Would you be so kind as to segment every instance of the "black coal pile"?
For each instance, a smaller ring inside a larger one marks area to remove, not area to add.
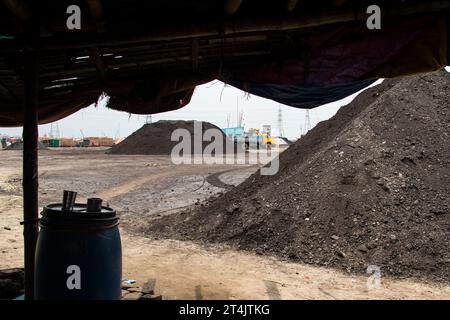
[[[17,141],[10,144],[10,145],[3,149],[6,150],[23,150],[23,142],[21,141]],[[47,149],[43,143],[39,141],[38,144],[38,148],[39,150],[43,150]]]
[[[215,141],[213,137],[211,140],[204,139],[205,132],[210,129],[217,133],[217,136],[220,137],[223,148],[218,149],[212,154],[222,154],[229,150],[234,153],[237,148],[229,138],[225,136],[221,130],[216,126],[208,122],[188,121],[178,120],[174,121],[168,120],[161,120],[157,122],[145,125],[118,144],[112,147],[108,152],[112,154],[136,154],[159,155],[170,155],[174,147],[180,143],[182,139],[172,141],[172,135],[175,130],[183,130],[189,133],[190,141],[188,141],[191,148],[187,150],[191,154],[202,153],[208,145]],[[198,150],[194,149],[195,141],[200,141],[201,148]],[[197,124],[198,131],[195,129]],[[180,152],[181,156],[184,153]]]
[[[429,74],[385,81],[380,85],[364,91],[350,104],[340,109],[333,118],[319,124],[280,156],[280,170],[275,176],[261,176],[258,172],[236,188],[196,209],[162,218],[143,225],[141,230],[152,236],[228,243],[242,249],[251,250],[263,255],[275,255],[304,263],[338,268],[354,273],[365,273],[369,265],[379,266],[383,275],[450,281],[450,74],[441,71]]]

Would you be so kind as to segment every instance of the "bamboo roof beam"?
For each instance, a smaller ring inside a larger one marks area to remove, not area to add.
[[[284,18],[238,19],[231,21],[224,21],[219,31],[217,23],[205,22],[198,22],[182,26],[166,25],[144,35],[137,36],[109,37],[105,35],[67,35],[63,37],[45,39],[41,38],[39,49],[44,50],[66,50],[72,48],[83,48],[107,46],[111,47],[140,43],[188,39],[196,37],[216,37],[231,36],[239,34],[274,31],[285,31],[355,21],[362,21],[368,18],[365,9],[358,12],[336,10],[331,12],[326,12],[313,16],[307,16],[295,14]],[[399,17],[421,13],[435,13],[450,9],[450,1],[428,1],[423,3],[402,6],[391,10],[386,9],[382,12],[384,17]],[[0,42],[0,51],[12,51],[26,47],[25,43],[15,40],[9,40]]]
[[[297,5],[298,1],[299,0],[287,0],[286,7],[287,11],[290,12],[294,11]]]
[[[1,82],[0,83],[0,96],[4,96],[8,98],[9,101],[17,101],[17,99],[8,87]]]
[[[103,15],[103,7],[101,1],[102,0],[86,0],[91,14],[93,18],[94,18],[98,33],[102,33],[106,31],[105,21]]]
[[[198,70],[199,49],[199,43],[198,38],[193,38],[195,39],[192,39],[191,53],[192,65],[193,72],[197,72]]]
[[[240,7],[243,1],[244,0],[226,0],[224,6],[224,11],[226,15],[232,15],[236,13]]]
[[[27,5],[21,0],[1,0],[4,5],[5,6],[20,20],[22,21],[29,20],[31,16],[31,12]]]
[[[101,80],[105,80],[106,78],[106,70],[105,65],[97,47],[93,47],[91,50],[92,55],[94,59],[97,71],[99,74],[99,79]]]

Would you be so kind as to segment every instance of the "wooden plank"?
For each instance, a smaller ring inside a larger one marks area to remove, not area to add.
[[[96,26],[99,33],[102,33],[106,31],[105,21],[103,15],[103,7],[101,3],[101,0],[86,0],[91,14],[95,21]]]
[[[4,5],[5,6],[20,20],[24,21],[30,19],[31,15],[31,12],[27,5],[22,1],[24,0],[1,0]]]
[[[32,300],[34,297],[34,281],[35,259],[35,252],[38,234],[38,157],[37,153],[38,141],[38,58],[36,52],[30,51],[25,53],[24,65],[25,69],[24,82],[24,92],[25,100],[23,126],[23,212],[24,218],[23,222],[24,228],[24,253],[25,275],[25,300]]]

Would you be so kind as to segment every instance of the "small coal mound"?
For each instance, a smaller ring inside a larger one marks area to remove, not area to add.
[[[13,299],[24,293],[24,268],[13,268],[9,269],[0,269],[0,299]]]
[[[189,121],[177,120],[161,120],[155,123],[146,124],[117,145],[114,146],[107,152],[111,154],[133,154],[156,155],[170,155],[173,149],[181,141],[171,141],[171,137],[173,132],[178,129],[183,129],[188,131],[191,136],[191,147],[190,154],[199,153],[194,150],[194,139],[198,139],[202,142],[202,146],[200,152],[204,151],[206,146],[212,143],[211,141],[203,141],[202,135],[209,129],[213,129],[220,133],[223,145],[223,150],[216,150],[218,154],[222,154],[229,150],[235,152],[237,148],[230,139],[226,137],[218,127],[208,122]],[[201,132],[194,132],[194,126],[196,123],[202,128]]]
[[[366,90],[329,120],[321,123],[280,155],[280,170],[275,176],[262,176],[257,172],[236,188],[196,209],[148,222],[141,230],[153,236],[228,243],[242,249],[251,250],[263,255],[275,255],[304,263],[338,268],[353,273],[365,273],[369,265],[380,266],[382,274],[397,277],[414,277],[425,280],[450,282],[450,143],[450,74],[441,72],[409,77],[398,80],[386,80],[380,85]]]
[[[23,150],[23,142],[21,141],[16,141],[18,142],[14,142],[2,150]],[[45,150],[47,149],[43,143],[42,142],[38,142],[38,150]]]

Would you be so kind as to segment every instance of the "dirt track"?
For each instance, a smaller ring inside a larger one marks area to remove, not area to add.
[[[376,299],[405,299],[409,298],[428,299],[450,299],[450,286],[433,283],[424,283],[411,280],[394,280],[382,276],[381,288],[368,290],[366,276],[356,276],[331,269],[286,262],[272,257],[265,257],[231,249],[225,246],[202,246],[193,243],[170,240],[156,240],[143,237],[134,232],[136,226],[159,215],[169,214],[190,205],[199,205],[206,198],[225,191],[223,184],[238,184],[257,169],[246,165],[173,166],[168,157],[152,156],[119,156],[105,155],[102,150],[89,150],[65,151],[45,150],[40,152],[40,204],[60,201],[61,189],[68,188],[78,191],[81,198],[96,195],[103,198],[120,211],[123,243],[124,278],[132,278],[141,283],[150,278],[157,279],[156,293],[175,299]],[[22,230],[19,224],[21,217],[21,153],[17,151],[0,151],[0,268],[23,266]]]

